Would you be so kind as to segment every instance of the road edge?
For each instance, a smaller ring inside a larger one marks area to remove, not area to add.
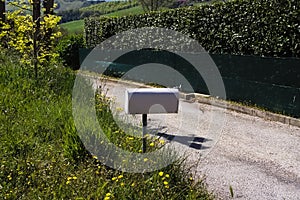
[[[295,118],[288,116],[271,112],[269,111],[261,110],[257,108],[251,107],[233,102],[231,102],[213,97],[209,95],[202,94],[198,93],[186,93],[180,92],[180,98],[181,98],[187,101],[196,101],[199,103],[206,104],[226,109],[240,113],[246,114],[252,116],[258,117],[266,120],[280,122],[288,125],[295,126],[300,128],[300,119]],[[143,88],[150,88],[153,86],[146,85],[142,83],[139,83],[127,80],[118,79],[110,77],[105,77],[108,81],[117,83],[121,83],[125,85],[128,85]],[[93,78],[99,78],[101,77],[97,77],[93,76]]]
[[[183,92],[183,99],[188,100],[195,100],[199,103],[211,105],[237,112],[253,116],[262,118],[266,120],[281,122],[281,123],[290,125],[295,126],[300,128],[300,119],[299,119],[284,115],[275,113],[268,111],[262,110],[233,102],[229,102],[225,100],[215,98],[208,95],[205,95],[197,93],[193,93],[185,94]]]

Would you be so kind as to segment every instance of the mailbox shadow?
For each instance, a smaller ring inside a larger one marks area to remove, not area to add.
[[[202,149],[208,149],[209,147],[204,146],[202,143],[206,142],[204,141],[209,141],[209,139],[206,139],[202,137],[184,136],[167,134],[168,133],[157,132],[159,133],[156,133],[157,136],[162,137],[168,140],[169,141],[174,141],[190,147],[191,148],[199,150]]]

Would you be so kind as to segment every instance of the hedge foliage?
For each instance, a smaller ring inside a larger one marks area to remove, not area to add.
[[[85,46],[82,34],[78,34],[80,35],[69,35],[61,39],[56,47],[57,54],[58,52],[63,65],[74,70],[78,70],[80,67],[79,50],[80,48],[84,48]]]
[[[160,27],[167,28],[178,31],[195,39],[210,53],[226,54],[249,55],[284,57],[300,57],[300,0],[236,0],[224,3],[220,3],[198,7],[192,7],[147,13],[140,15],[126,16],[118,18],[112,18],[98,17],[85,19],[85,37],[86,43],[89,47],[93,47],[115,34],[126,30],[144,27]]]

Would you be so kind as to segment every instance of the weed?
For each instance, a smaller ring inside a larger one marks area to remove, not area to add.
[[[201,181],[195,182],[190,180],[187,172],[180,161],[174,163],[161,170],[142,174],[125,173],[109,168],[87,152],[79,139],[72,115],[71,97],[75,74],[71,70],[50,66],[42,73],[37,82],[29,69],[16,63],[1,51],[0,56],[1,61],[0,66],[0,154],[0,199],[126,199],[212,199],[213,197],[205,188],[205,184]],[[95,98],[100,123],[110,140],[125,149],[136,151],[140,150],[141,140],[135,137],[130,138],[123,130],[119,129],[112,119],[112,114],[109,108],[109,103],[98,94]],[[156,149],[160,144],[154,139],[149,141],[149,146]]]

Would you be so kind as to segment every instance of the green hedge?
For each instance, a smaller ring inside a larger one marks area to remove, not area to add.
[[[89,18],[85,19],[85,37],[86,43],[89,47],[93,47],[115,34],[126,30],[144,27],[162,27],[172,29],[188,35],[198,41],[205,49],[211,53],[226,54],[249,55],[284,57],[300,57],[300,11],[300,0],[236,0],[223,3],[170,10],[158,12],[153,12],[140,15],[127,16],[118,18],[107,18],[103,17]]]
[[[59,53],[61,62],[62,62],[64,66],[70,68],[74,70],[78,70],[80,67],[80,54],[79,49],[85,47],[83,38],[82,34],[78,34],[80,35],[69,35],[61,39],[56,47],[56,51]]]

